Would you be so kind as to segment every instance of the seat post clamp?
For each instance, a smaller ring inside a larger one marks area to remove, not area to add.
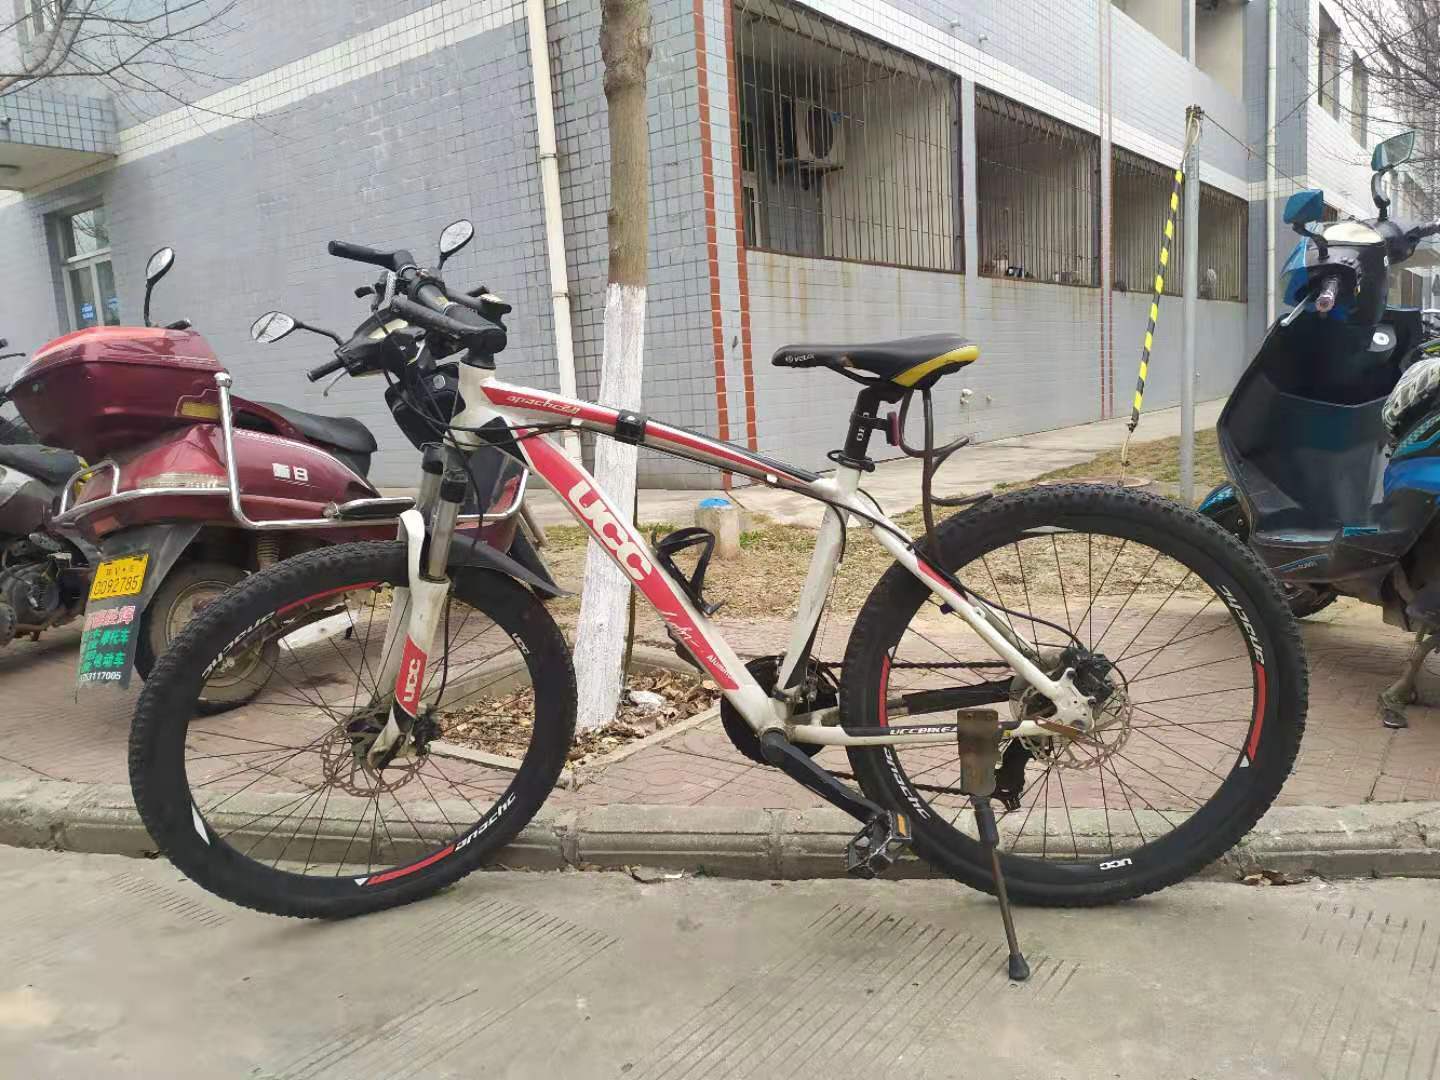
[[[643,442],[647,425],[649,421],[648,415],[628,410],[620,410],[615,421],[614,438],[620,442],[638,446]]]

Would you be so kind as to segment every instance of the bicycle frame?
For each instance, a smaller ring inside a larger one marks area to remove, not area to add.
[[[955,740],[957,724],[927,723],[848,731],[838,723],[838,708],[792,715],[785,701],[764,691],[715,627],[656,560],[644,537],[599,487],[594,477],[543,434],[532,434],[526,422],[565,423],[572,428],[617,438],[617,425],[625,429],[628,441],[815,499],[827,505],[776,686],[788,687],[792,673],[805,660],[837,567],[849,516],[858,516],[882,547],[973,629],[1021,678],[1056,705],[1051,721],[1005,721],[1003,727],[1017,735],[1053,735],[1057,725],[1089,726],[1089,701],[1074,687],[1071,671],[1054,680],[1034,664],[1035,645],[1020,638],[1008,621],[984,602],[960,593],[910,547],[909,537],[859,487],[860,469],[843,466],[827,479],[733,445],[621,410],[502,382],[481,369],[462,364],[459,383],[466,408],[452,420],[454,442],[464,451],[483,443],[472,431],[498,419],[514,430],[517,447],[530,469],[554,490],[577,521],[588,529],[757,734],[778,728],[796,743],[849,746],[945,744]],[[449,582],[419,573],[425,526],[421,512],[410,510],[402,518],[402,533],[409,544],[413,605],[396,595],[379,684],[396,686],[397,702],[413,715]],[[408,632],[403,651],[390,648],[402,632]]]

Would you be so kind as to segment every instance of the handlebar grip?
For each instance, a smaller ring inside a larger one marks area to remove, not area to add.
[[[1334,307],[1337,301],[1340,284],[1340,279],[1338,275],[1332,275],[1324,280],[1320,291],[1317,295],[1315,301],[1317,311],[1322,314],[1328,314]]]
[[[381,251],[361,245],[337,240],[329,241],[327,249],[330,255],[374,265],[393,270],[398,269],[395,265],[395,253]]]
[[[339,370],[345,366],[345,361],[337,357],[310,370],[307,374],[307,379],[311,382],[315,382]]]
[[[390,309],[413,324],[432,329],[461,341],[466,347],[476,352],[489,353],[499,352],[506,346],[507,334],[503,328],[479,315],[462,308],[455,309],[457,317],[442,313],[402,297],[396,297]]]

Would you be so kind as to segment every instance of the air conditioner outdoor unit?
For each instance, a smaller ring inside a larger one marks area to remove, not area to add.
[[[841,114],[812,99],[782,99],[783,159],[785,163],[812,169],[832,169],[842,167],[844,158],[844,128]]]

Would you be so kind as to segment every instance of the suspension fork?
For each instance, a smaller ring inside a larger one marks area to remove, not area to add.
[[[376,689],[391,698],[387,722],[366,755],[372,766],[380,766],[392,758],[421,711],[426,673],[451,587],[447,571],[451,543],[469,480],[461,462],[449,447],[427,448],[421,491],[416,508],[403,512],[400,525],[401,537],[406,541],[408,589],[395,588]],[[429,513],[428,530],[425,513]]]

